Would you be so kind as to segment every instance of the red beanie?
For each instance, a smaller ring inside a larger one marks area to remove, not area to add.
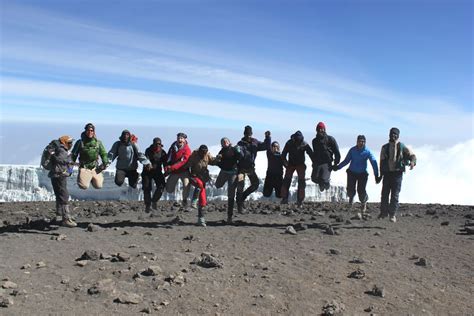
[[[320,129],[324,129],[325,131],[326,127],[325,124],[323,122],[319,122],[316,127],[316,130]]]

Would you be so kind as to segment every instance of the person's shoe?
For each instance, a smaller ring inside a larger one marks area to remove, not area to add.
[[[361,204],[361,213],[364,214],[366,213],[367,209],[367,202],[365,202]]]
[[[362,220],[363,216],[361,213],[357,213],[356,217],[357,217],[358,220]]]
[[[198,199],[193,199],[195,200],[192,200],[191,204],[191,208],[196,209],[198,208]]]
[[[303,202],[301,201],[297,201],[297,205],[295,206],[299,209],[302,209],[303,205]]]
[[[390,216],[390,222],[396,223],[397,220],[395,216]]]
[[[153,211],[157,211],[158,210],[157,203],[158,202],[152,202],[151,207],[151,208]]]
[[[64,218],[62,221],[62,226],[68,227],[70,228],[77,227],[77,223],[72,220],[73,219],[68,218]]]
[[[145,213],[150,213],[152,210],[150,206],[151,205],[146,205],[145,208]]]
[[[282,198],[281,202],[279,203],[282,204],[288,204],[288,198]]]
[[[206,222],[204,217],[198,217],[198,220],[197,225],[202,227],[206,227]]]

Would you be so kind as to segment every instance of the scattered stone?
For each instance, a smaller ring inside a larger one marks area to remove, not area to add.
[[[329,253],[335,255],[339,255],[341,252],[339,250],[335,249],[331,249],[330,248]]]
[[[425,258],[419,258],[417,262],[415,262],[415,265],[425,267],[430,267],[431,265],[431,263]]]
[[[328,226],[325,231],[326,234],[331,235],[336,235],[336,233],[332,226]]]
[[[223,268],[223,263],[217,258],[213,255],[209,253],[201,253],[201,256],[194,259],[191,263],[192,264],[196,264],[202,267],[207,268]]]
[[[30,269],[31,267],[31,265],[30,264],[27,264],[23,265],[20,269],[26,270],[24,269]]]
[[[345,221],[346,226],[347,225],[351,225],[352,223],[352,221],[348,219]]]
[[[297,233],[293,226],[289,225],[291,226],[287,226],[285,230],[286,235],[287,234],[296,235]]]
[[[348,278],[363,279],[365,277],[365,273],[362,269],[358,269],[354,271],[348,275]]]
[[[69,284],[70,280],[69,277],[62,277],[61,282],[61,284]]]
[[[350,263],[361,264],[365,263],[365,259],[364,261],[363,259],[358,257],[354,257],[351,261],[349,261]]]
[[[124,230],[121,235],[129,235],[129,232]]]
[[[82,267],[86,266],[89,261],[87,260],[78,260],[80,261],[76,261],[76,265],[80,267]]]
[[[322,311],[322,315],[324,316],[328,316],[343,315],[343,310],[344,312],[345,308],[344,304],[336,302],[334,299],[333,301],[323,306]]]
[[[409,260],[415,260],[419,259],[419,256],[415,254],[413,255],[410,257],[409,256]]]
[[[11,281],[6,281],[2,284],[2,288],[5,289],[15,289],[19,286],[17,284]]]
[[[174,285],[183,286],[186,281],[186,279],[183,274],[178,272],[179,273],[174,274],[170,274],[169,276],[164,279],[164,281]]]
[[[139,311],[142,313],[151,314],[151,309],[149,307],[145,307]]]
[[[46,267],[46,264],[42,261],[36,263],[36,267],[37,269]]]
[[[426,211],[426,215],[435,215],[436,214],[436,210],[434,209],[430,209]]]
[[[67,236],[63,234],[60,234],[56,236],[52,236],[51,239],[52,240],[58,240],[56,241],[66,240],[67,238]]]
[[[474,220],[468,220],[466,221],[464,226],[474,226]]]
[[[10,306],[14,304],[14,302],[12,298],[8,296],[4,296],[0,294],[0,307],[4,308],[8,308]]]
[[[144,276],[154,276],[158,275],[163,272],[162,271],[161,267],[157,265],[152,265],[154,266],[149,266],[149,267],[140,273]]]
[[[139,304],[141,301],[141,296],[137,294],[125,292],[121,294],[116,298],[114,300],[115,303],[126,304]]]
[[[94,284],[91,288],[88,289],[87,293],[90,295],[98,295],[104,293],[112,294],[115,293],[115,285],[113,280],[111,279],[103,279]]]
[[[88,250],[84,252],[76,261],[87,260],[96,261],[100,259],[100,255],[97,251],[93,250]]]
[[[296,231],[301,231],[309,229],[307,228],[309,227],[305,224],[301,223],[298,223],[294,225],[293,226]]]
[[[449,225],[449,221],[443,221],[443,223],[442,221],[440,225],[443,226],[448,226]]]
[[[466,226],[464,229],[466,233],[467,234],[469,235],[473,235],[474,233],[474,227]]]
[[[364,310],[364,311],[369,313],[373,311],[374,311],[375,307],[372,305],[370,306],[365,309]]]
[[[374,236],[380,236],[383,235],[379,232],[376,232],[375,231]]]
[[[166,301],[163,301],[159,304],[163,306],[168,306],[170,303],[171,302],[164,300]]]
[[[376,285],[374,285],[371,291],[365,292],[370,295],[384,298],[385,296],[385,291],[384,287],[380,287]]]
[[[196,240],[198,239],[195,239],[193,235],[189,235],[185,237],[184,236],[183,240],[191,241]]]
[[[131,256],[130,254],[124,252],[122,253],[118,253],[114,256],[116,257],[118,261],[122,262],[126,262],[130,260]]]
[[[99,226],[91,223],[89,223],[89,225],[87,227],[87,231],[90,232],[97,232],[99,230]]]

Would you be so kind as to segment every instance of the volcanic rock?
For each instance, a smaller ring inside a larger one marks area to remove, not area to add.
[[[196,264],[202,267],[207,268],[221,268],[223,267],[223,263],[217,258],[213,255],[209,253],[201,253],[201,256],[194,259],[191,263],[192,264]]]
[[[100,255],[97,251],[93,250],[87,250],[80,256],[82,257],[77,258],[76,261],[87,260],[96,261],[100,259]]]
[[[365,272],[363,270],[359,269],[358,269],[354,271],[348,275],[348,278],[363,279],[365,276]]]
[[[322,315],[325,316],[330,316],[343,315],[343,310],[344,312],[345,308],[344,304],[336,302],[334,299],[333,301],[323,306],[322,311]]]
[[[293,226],[289,225],[291,226],[287,226],[285,230],[285,233],[293,235],[296,235],[297,233]]]

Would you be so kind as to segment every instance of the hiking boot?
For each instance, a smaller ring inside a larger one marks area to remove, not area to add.
[[[361,213],[364,214],[367,212],[367,202],[365,202],[361,204]]]
[[[228,215],[227,218],[226,223],[228,224],[232,224],[233,222],[232,215]]]
[[[151,208],[153,211],[157,211],[158,210],[157,203],[158,202],[152,202],[151,207]]]
[[[152,210],[150,206],[151,205],[146,205],[145,208],[145,213],[150,213]]]
[[[77,223],[72,220],[73,219],[68,218],[64,218],[62,221],[62,226],[68,227],[70,228],[77,227]]]
[[[363,219],[363,215],[361,213],[357,213],[356,217],[358,220],[362,220]]]
[[[193,199],[191,203],[191,208],[196,209],[198,208],[198,199]]]
[[[198,217],[198,220],[197,225],[202,227],[206,227],[206,222],[204,217]]]
[[[392,217],[391,215],[389,221],[390,219],[390,222],[396,223],[397,220],[394,214]]]

